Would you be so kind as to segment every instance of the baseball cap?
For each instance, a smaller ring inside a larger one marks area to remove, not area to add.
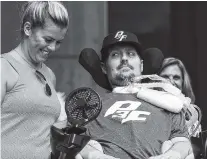
[[[102,57],[103,57],[105,53],[106,55],[106,50],[110,47],[116,44],[128,44],[133,45],[138,52],[138,53],[142,59],[141,49],[141,45],[136,35],[130,32],[126,31],[117,31],[117,32],[110,34],[104,38],[101,51]]]

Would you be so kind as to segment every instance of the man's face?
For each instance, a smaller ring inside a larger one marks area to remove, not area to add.
[[[108,58],[105,63],[103,69],[104,73],[106,73],[108,77],[108,79],[112,85],[113,86],[125,86],[129,84],[134,77],[139,76],[141,75],[143,68],[143,63],[141,59],[138,55],[136,50],[133,46],[126,44],[117,44],[119,45],[115,45],[108,50],[109,51],[109,55]]]

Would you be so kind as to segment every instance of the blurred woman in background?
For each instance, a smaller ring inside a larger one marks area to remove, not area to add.
[[[180,89],[185,96],[190,98],[191,101],[190,104],[186,106],[185,111],[186,123],[188,128],[189,136],[198,137],[199,137],[199,133],[201,132],[201,126],[199,123],[199,115],[196,109],[194,108],[199,108],[194,104],[195,102],[195,96],[192,88],[191,83],[190,77],[182,61],[176,58],[170,57],[169,58],[165,58],[162,64],[162,66],[158,74],[162,77],[168,80],[176,87]],[[199,148],[195,145],[193,145],[194,153],[195,157],[196,157],[199,150],[198,151]]]

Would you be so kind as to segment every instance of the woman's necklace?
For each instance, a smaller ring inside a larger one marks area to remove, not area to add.
[[[16,49],[13,50],[16,52],[28,65],[28,66],[35,70],[40,70],[42,67],[42,63],[40,66],[38,67],[40,68],[36,67],[29,62],[28,63],[28,59],[27,61]]]

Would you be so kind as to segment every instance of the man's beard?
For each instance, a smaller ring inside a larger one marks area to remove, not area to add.
[[[132,72],[131,74],[127,75],[128,76],[121,74],[117,74],[115,78],[111,81],[112,85],[121,86],[126,86],[131,84],[135,76]]]
[[[129,64],[128,61],[129,60],[122,60],[120,64],[116,69],[120,71],[118,74],[117,73],[114,79],[112,79],[111,84],[115,86],[126,86],[131,84],[135,76],[135,74],[134,73],[130,73],[126,75],[123,73],[130,71],[122,68],[124,67],[128,67],[128,69],[133,70],[134,70],[134,67]]]

